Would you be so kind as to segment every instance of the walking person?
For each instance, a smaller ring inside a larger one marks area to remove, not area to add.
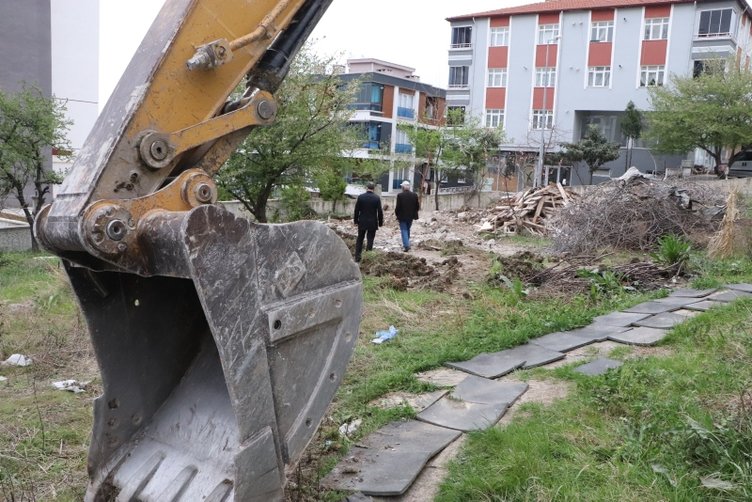
[[[366,192],[358,196],[355,206],[354,213],[354,222],[358,227],[358,233],[355,248],[355,261],[360,263],[363,247],[364,238],[366,238],[366,251],[372,250],[376,231],[379,227],[383,226],[383,212],[380,197],[374,193],[375,184],[369,181],[366,186],[367,190]]]
[[[413,220],[418,219],[420,206],[418,195],[411,190],[411,183],[406,180],[401,183],[402,191],[397,195],[396,199],[395,214],[399,223],[403,247],[404,252],[410,251],[410,233]]]

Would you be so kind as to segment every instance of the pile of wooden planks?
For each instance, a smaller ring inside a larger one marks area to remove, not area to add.
[[[525,232],[537,235],[544,235],[546,231],[545,220],[560,208],[579,198],[577,194],[558,183],[543,187],[530,189],[520,193],[506,204],[497,206],[489,211],[491,215],[476,226],[480,232],[485,231],[519,234]]]

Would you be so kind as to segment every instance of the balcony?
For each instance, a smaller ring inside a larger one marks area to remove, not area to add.
[[[397,109],[397,113],[398,117],[402,118],[413,119],[415,118],[415,112],[416,111],[411,108],[403,107],[398,107]]]
[[[409,144],[402,144],[398,143],[396,144],[395,145],[395,153],[402,154],[409,154],[413,152],[413,146]]]
[[[378,141],[369,141],[362,144],[362,147],[367,149],[370,150],[380,150],[381,148],[381,143]]]

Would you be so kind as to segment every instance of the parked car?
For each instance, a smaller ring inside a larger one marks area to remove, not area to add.
[[[752,149],[744,149],[731,157],[728,162],[727,171],[729,177],[748,177],[752,176]]]

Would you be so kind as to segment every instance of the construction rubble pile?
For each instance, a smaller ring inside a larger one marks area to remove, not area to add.
[[[482,220],[476,227],[481,232],[498,232],[509,234],[529,233],[535,235],[546,235],[546,223],[559,209],[577,200],[579,196],[571,190],[558,183],[543,187],[535,188],[519,193],[516,197],[508,199],[504,204],[497,206],[489,211],[489,217]]]

